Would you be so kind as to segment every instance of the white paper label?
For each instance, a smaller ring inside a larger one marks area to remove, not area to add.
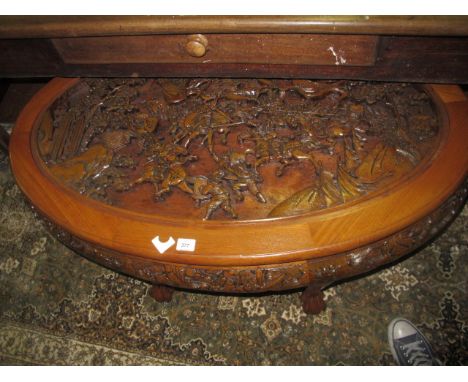
[[[194,239],[179,238],[177,241],[176,250],[180,251],[184,251],[191,252],[195,251],[196,244],[196,240]]]

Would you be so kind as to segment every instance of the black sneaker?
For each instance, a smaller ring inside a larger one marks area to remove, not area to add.
[[[388,339],[391,351],[398,364],[402,366],[431,366],[440,365],[440,362],[435,358],[429,343],[419,330],[408,320],[401,318],[395,318],[390,324],[388,328]]]

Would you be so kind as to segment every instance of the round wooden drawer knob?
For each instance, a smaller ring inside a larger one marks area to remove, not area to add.
[[[190,35],[186,44],[186,50],[188,54],[194,57],[201,57],[205,55],[208,44],[208,41],[206,37],[200,34],[195,34],[197,35]]]

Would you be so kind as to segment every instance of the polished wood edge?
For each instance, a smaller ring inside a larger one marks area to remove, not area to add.
[[[430,89],[438,95],[440,99],[443,103],[462,102],[466,101],[467,97],[463,91],[459,86],[455,86],[439,84],[430,84]]]
[[[63,243],[89,259],[111,269],[133,276],[153,284],[215,292],[240,293],[255,293],[295,289],[311,285],[316,289],[320,290],[337,281],[371,271],[393,262],[417,249],[440,233],[457,215],[465,203],[468,193],[468,180],[465,180],[461,187],[436,210],[400,232],[373,243],[339,254],[329,256],[325,258],[279,264],[250,266],[228,266],[216,267],[169,263],[125,254],[91,244],[76,237],[37,213],[37,217],[44,221],[51,232]]]
[[[201,265],[248,265],[286,262],[318,258],[358,247],[364,243],[373,242],[396,232],[413,223],[438,207],[458,186],[464,178],[468,168],[467,131],[464,126],[468,110],[466,102],[456,102],[444,104],[450,119],[450,149],[439,148],[438,160],[431,163],[429,169],[406,183],[394,192],[334,210],[271,221],[262,221],[233,224],[214,222],[206,222],[197,225],[163,221],[157,218],[112,207],[90,200],[83,204],[83,197],[55,183],[41,175],[31,149],[31,131],[43,110],[78,79],[58,79],[53,80],[36,95],[22,112],[12,135],[11,163],[18,185],[41,213],[50,217],[54,222],[86,241],[95,243],[121,252],[158,260]],[[175,253],[157,254],[150,240],[157,234],[165,238],[173,235],[176,229],[179,237],[204,237],[197,245],[201,255]],[[221,244],[225,253],[220,255],[218,247],[209,243],[219,243],[220,229],[224,227]],[[243,239],[243,254],[234,244]],[[410,207],[400,211],[398,207],[403,203]],[[360,227],[358,237],[354,227]],[[290,248],[294,241],[294,250]]]
[[[464,16],[1,16],[0,21],[0,38],[48,38],[123,35],[216,33],[305,33],[350,34],[405,35],[415,35],[464,36],[468,35],[468,18]]]

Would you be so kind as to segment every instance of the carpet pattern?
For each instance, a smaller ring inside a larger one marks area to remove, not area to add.
[[[306,316],[301,310],[298,292],[255,296],[230,296],[178,291],[170,303],[157,303],[148,296],[148,284],[108,270],[81,257],[58,242],[31,211],[14,182],[8,164],[4,161],[0,166],[0,364],[7,365],[340,365],[394,365],[387,343],[387,325],[395,317],[402,316],[411,320],[425,333],[440,360],[447,365],[468,365],[468,309],[466,272],[468,264],[468,205],[442,236],[413,256],[393,266],[359,279],[340,284],[325,291],[328,309],[318,316]]]

